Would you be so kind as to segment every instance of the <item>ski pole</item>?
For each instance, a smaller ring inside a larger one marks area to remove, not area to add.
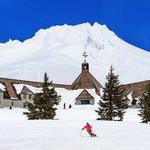
[[[84,130],[81,130],[80,135],[81,137],[82,135],[82,131]]]

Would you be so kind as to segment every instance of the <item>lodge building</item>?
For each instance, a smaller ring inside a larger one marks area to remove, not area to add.
[[[34,95],[36,92],[35,88],[36,89],[40,89],[41,88],[43,83],[41,82],[29,81],[25,80],[21,80],[5,78],[0,78],[0,108],[9,107],[11,106],[16,107],[25,107],[26,102],[33,102]],[[85,51],[83,55],[84,57],[84,61],[81,66],[81,72],[71,85],[61,84],[52,83],[51,87],[52,86],[56,88],[63,88],[67,90],[76,90],[81,89],[81,91],[79,95],[74,99],[74,104],[79,105],[86,105],[84,104],[92,105],[95,103],[95,99],[93,95],[91,95],[88,91],[88,89],[94,89],[95,93],[100,96],[102,96],[100,92],[103,87],[90,72],[89,69],[89,64],[86,60],[87,55]],[[130,94],[132,95],[133,100],[140,97],[144,92],[145,86],[149,84],[150,84],[150,80],[146,80],[148,81],[143,81],[129,84],[123,85],[124,90],[125,88],[125,93],[124,93],[126,96]],[[22,88],[18,90],[19,85],[22,85]],[[28,88],[31,87],[33,88]]]

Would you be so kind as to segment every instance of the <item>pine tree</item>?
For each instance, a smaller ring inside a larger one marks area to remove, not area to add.
[[[140,99],[140,104],[139,102],[140,106],[140,113],[138,115],[140,116],[143,123],[147,123],[150,122],[150,83],[147,87],[146,85],[145,91],[143,96],[144,97]]]
[[[110,70],[107,76],[106,77],[107,82],[105,83],[105,87],[103,89],[103,94],[101,98],[101,99],[98,104],[99,106],[98,110],[96,110],[96,111],[98,115],[98,120],[112,120],[116,117],[118,117],[120,121],[123,120],[123,116],[127,107],[127,101],[123,94],[124,90],[122,88],[118,79],[119,76],[114,74],[113,72],[114,68],[111,66]]]
[[[55,105],[58,105],[60,98],[61,97],[57,95],[57,93],[53,87],[51,87],[51,83],[48,82],[48,77],[46,72],[44,75],[44,82],[42,88],[42,92],[38,93],[35,94],[33,101],[33,103],[28,103],[27,106],[28,112],[23,113],[27,116],[29,120],[38,119],[54,119],[54,116],[55,118],[57,107],[56,109]]]

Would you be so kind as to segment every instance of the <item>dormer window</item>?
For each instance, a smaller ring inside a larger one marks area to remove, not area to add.
[[[25,86],[24,86],[21,92],[22,96],[22,98],[28,100],[32,100],[33,96],[34,93],[28,88]]]
[[[29,99],[32,99],[32,94],[29,94]]]

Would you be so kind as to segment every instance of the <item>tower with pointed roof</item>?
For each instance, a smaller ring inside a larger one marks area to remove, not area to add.
[[[84,58],[84,62],[82,64],[82,71],[89,71],[89,65],[86,60],[86,57],[88,57],[87,53],[85,52],[87,51],[84,51],[83,56]]]
[[[84,59],[84,62],[82,64],[82,69],[80,74],[79,75],[72,84],[71,87],[72,90],[81,89],[95,89],[96,92],[99,96],[100,94],[100,88],[102,88],[102,86],[96,79],[89,71],[89,64],[86,59],[87,55],[88,56],[86,52],[87,51],[84,51],[83,55]]]
[[[95,89],[95,91],[99,96],[100,94],[100,88],[102,88],[102,86],[96,79],[89,71],[89,64],[86,59],[88,56],[85,50],[83,54],[84,59],[83,64],[82,62],[81,69],[82,69],[80,74],[79,75],[72,84],[71,87],[72,90],[83,89],[83,90],[75,100],[75,104],[79,105],[86,104],[92,104],[90,105],[94,104],[94,97],[91,95],[90,94],[87,90],[88,89]]]

